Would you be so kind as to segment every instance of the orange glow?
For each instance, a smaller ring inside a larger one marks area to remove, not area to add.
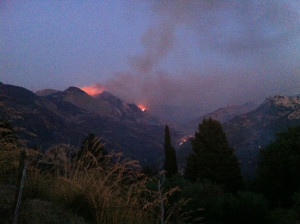
[[[186,136],[180,139],[180,141],[179,145],[181,146],[182,145],[188,140],[194,136],[192,135],[188,135],[190,136]]]
[[[143,105],[139,104],[138,106],[140,109],[141,110],[144,112],[144,110],[145,112],[147,108]]]
[[[94,85],[83,87],[80,89],[86,92],[88,94],[92,96],[94,96],[103,92],[104,90],[104,88],[99,85],[95,85],[94,83]]]

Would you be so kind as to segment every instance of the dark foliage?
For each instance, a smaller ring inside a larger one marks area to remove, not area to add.
[[[265,197],[261,194],[245,191],[238,192],[234,194],[224,191],[221,186],[214,184],[210,180],[205,180],[192,182],[176,174],[175,176],[168,178],[164,186],[167,189],[175,186],[179,186],[181,190],[171,197],[170,201],[174,203],[184,198],[190,200],[183,208],[183,212],[189,214],[189,219],[187,223],[199,223],[193,221],[201,219],[200,223],[212,224],[221,224],[226,223],[235,224],[250,224],[254,223],[261,224],[266,224],[270,223],[268,219],[269,213],[268,207],[268,202]],[[154,187],[155,183],[153,183]]]
[[[172,145],[171,142],[171,140],[169,128],[166,124],[165,129],[165,138],[164,147],[165,157],[164,168],[166,172],[166,176],[169,177],[170,177],[175,174],[178,173],[177,161],[176,157],[176,153],[175,149]]]
[[[159,172],[159,167],[158,165],[154,165],[150,166],[151,165],[146,165],[142,167],[142,173],[143,173],[148,176],[151,177],[157,175]]]
[[[230,148],[224,132],[221,125],[218,121],[208,118],[210,119],[204,119],[202,123],[199,126],[198,130],[195,135],[191,140],[192,144],[193,152],[188,158],[186,167],[184,171],[185,177],[193,181],[194,181],[200,178],[203,179],[208,179],[218,184],[224,185],[225,189],[231,192],[234,192],[242,187],[243,182],[240,170],[238,161],[236,157],[233,152],[233,148]]]
[[[300,127],[290,128],[285,132],[278,133],[275,141],[263,149],[261,151],[258,166],[258,184],[259,190],[261,190],[272,203],[273,206],[281,206],[286,207],[292,205],[292,197],[294,193],[300,190]]]

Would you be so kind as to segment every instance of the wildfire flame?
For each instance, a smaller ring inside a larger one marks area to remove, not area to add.
[[[147,108],[143,105],[139,104],[138,106],[140,109],[140,110],[144,112],[144,110],[145,112]]]
[[[88,94],[92,96],[94,96],[103,92],[104,90],[104,88],[99,85],[95,85],[94,83],[94,85],[83,87],[80,89],[86,92]]]

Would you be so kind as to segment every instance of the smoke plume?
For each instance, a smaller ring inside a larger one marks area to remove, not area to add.
[[[296,1],[249,1],[223,1],[219,0],[211,1],[187,1],[179,0],[173,1],[164,0],[154,1],[152,8],[154,16],[153,23],[139,39],[143,49],[138,55],[128,56],[129,70],[116,73],[112,78],[101,84],[106,89],[127,101],[145,105],[156,114],[163,115],[179,120],[190,119],[223,106],[242,103],[263,98],[269,95],[294,87],[300,80],[299,69],[296,58],[300,56],[300,52],[290,46],[296,46],[299,41],[300,28],[299,5]],[[188,61],[192,54],[198,54],[199,61]]]

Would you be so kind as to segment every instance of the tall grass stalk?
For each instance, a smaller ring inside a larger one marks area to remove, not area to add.
[[[142,173],[137,161],[133,161],[128,159],[121,160],[121,154],[106,155],[100,162],[93,154],[88,152],[79,160],[70,164],[66,160],[63,173],[60,168],[55,175],[51,174],[42,173],[37,169],[29,170],[27,185],[24,189],[28,196],[63,204],[73,210],[73,212],[83,217],[92,223],[103,224],[141,224],[151,224],[160,223],[160,205],[161,201],[166,207],[165,224],[175,222],[171,221],[176,216],[177,223],[184,223],[184,215],[180,216],[175,213],[179,211],[180,203],[184,204],[183,201],[173,205],[169,204],[168,199],[173,193],[179,190],[179,188],[174,188],[162,193],[161,199],[157,190],[149,190],[147,187],[148,177]],[[91,162],[87,166],[87,160]]]

